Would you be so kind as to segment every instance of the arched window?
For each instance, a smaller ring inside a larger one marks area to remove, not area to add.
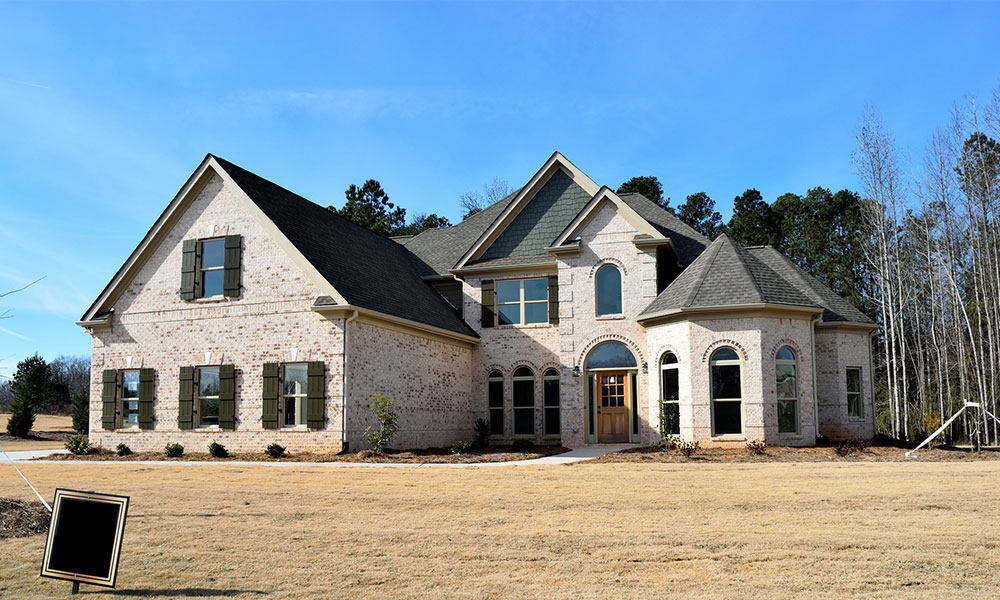
[[[560,425],[560,404],[559,387],[560,383],[558,370],[554,369],[550,369],[544,372],[543,380],[544,410],[543,412],[544,430],[545,435],[559,436],[561,432]]]
[[[488,377],[488,401],[490,428],[491,435],[503,436],[504,431],[504,416],[503,407],[504,403],[503,376],[499,370],[493,370]]]
[[[634,356],[627,346],[619,342],[609,341],[597,345],[591,352],[586,361],[585,370],[616,368],[627,369],[631,369],[636,368],[637,364]]]
[[[660,361],[661,377],[660,426],[662,435],[679,435],[679,379],[678,360],[675,354],[671,352],[665,352]]]
[[[513,416],[514,426],[513,433],[517,436],[529,436],[535,434],[535,401],[534,374],[530,368],[523,366],[513,372]]]
[[[616,315],[622,313],[622,278],[620,270],[614,265],[606,264],[597,271],[596,278],[596,297],[597,315]]]
[[[795,434],[799,432],[798,390],[797,385],[797,361],[794,353],[789,347],[783,347],[777,351],[775,360],[778,424],[778,434]]]
[[[742,434],[742,411],[741,364],[740,356],[733,348],[723,347],[712,353],[710,365],[713,435]]]

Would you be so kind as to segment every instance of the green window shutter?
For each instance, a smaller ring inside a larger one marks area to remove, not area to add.
[[[225,245],[224,264],[224,295],[227,297],[237,297],[240,295],[241,275],[242,235],[226,235],[224,245]]]
[[[103,377],[102,402],[102,425],[105,430],[113,430],[116,428],[117,416],[117,371],[113,370],[103,370]]]
[[[197,239],[183,240],[181,282],[180,292],[182,300],[193,300],[195,296],[196,264],[197,250]]]
[[[495,323],[495,305],[494,280],[482,280],[481,284],[482,324],[482,328],[494,327]]]
[[[180,366],[179,391],[178,420],[178,427],[183,430],[193,428],[193,413],[195,389],[194,384],[194,367]]]
[[[264,429],[278,429],[278,424],[279,379],[279,365],[276,363],[265,363],[263,366],[263,398],[262,425]]]
[[[549,324],[559,324],[559,307],[558,284],[558,276],[552,275],[548,277],[548,304]]]
[[[138,420],[140,429],[151,430],[154,426],[153,408],[154,390],[154,378],[155,374],[154,369],[148,368],[142,368],[139,373],[139,409]]]
[[[235,370],[234,365],[221,365],[219,369],[219,424],[221,429],[229,430],[233,430],[235,426]]]
[[[323,429],[325,425],[324,411],[325,399],[325,363],[318,361],[313,361],[308,363],[307,372],[308,376],[307,387],[307,424],[310,429]]]

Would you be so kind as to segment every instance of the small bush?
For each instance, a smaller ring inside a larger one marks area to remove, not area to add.
[[[130,447],[123,443],[119,443],[116,447],[116,451],[117,455],[122,457],[127,456],[134,454]]]
[[[65,442],[65,448],[75,455],[80,455],[87,454],[90,450],[90,443],[86,437],[86,436],[80,434],[72,435],[68,434],[64,436]]]
[[[686,458],[691,458],[700,448],[699,442],[695,441],[682,441],[684,440],[678,442],[676,446],[680,453]]]
[[[21,394],[17,394],[10,404],[10,416],[6,427],[8,435],[19,437],[26,437],[33,426],[36,414],[35,404],[31,399]]]
[[[534,449],[534,444],[532,440],[526,439],[515,439],[512,443],[512,450],[515,452],[528,452]]]
[[[165,452],[167,457],[178,457],[182,456],[184,452],[184,446],[178,443],[168,443],[165,447]]]
[[[87,434],[89,430],[89,394],[86,390],[81,388],[73,397],[72,410],[72,428],[79,434]]]
[[[286,448],[276,443],[271,443],[266,447],[265,454],[272,458],[278,459],[283,458],[286,454]]]
[[[858,439],[839,440],[833,443],[834,451],[838,457],[846,457],[855,454],[863,453],[869,445],[867,440]]]
[[[476,449],[481,449],[487,445],[491,434],[490,421],[485,418],[477,418],[474,424],[475,438],[472,446]]]
[[[230,455],[224,445],[220,444],[214,441],[208,445],[208,449],[210,456],[216,458],[226,458]]]
[[[760,456],[766,454],[767,446],[766,442],[763,440],[747,440],[745,444],[747,450],[749,454],[754,455]]]
[[[366,427],[364,434],[365,439],[369,444],[375,454],[381,454],[397,431],[398,414],[392,411],[393,400],[383,395],[376,393],[371,396],[372,403],[371,408],[380,427],[376,428],[370,426]]]
[[[462,454],[472,449],[473,444],[467,441],[456,441],[451,447],[451,454]]]

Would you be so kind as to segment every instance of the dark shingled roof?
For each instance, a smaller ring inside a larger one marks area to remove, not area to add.
[[[691,264],[705,249],[709,245],[710,240],[669,212],[639,193],[618,194],[620,198],[662,234],[670,238],[681,265],[686,266]]]
[[[415,269],[410,254],[403,245],[365,229],[304,198],[223,159],[216,156],[218,162],[248,196],[334,288],[352,305],[470,336],[476,336],[475,332],[458,316],[445,299],[423,280]]]
[[[766,303],[819,308],[823,309],[823,322],[849,321],[867,323],[872,322],[846,301],[813,277],[807,274],[772,247],[742,248],[723,233],[665,289],[653,301],[640,315],[640,319],[665,311],[683,309],[718,307]]]

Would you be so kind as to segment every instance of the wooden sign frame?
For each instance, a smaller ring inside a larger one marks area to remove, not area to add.
[[[115,586],[125,523],[130,497],[56,488],[49,529],[44,550],[40,576],[109,587]],[[87,504],[103,505],[106,519],[112,517],[106,524],[114,526],[113,536],[107,534],[100,548],[94,548],[92,539],[75,539],[82,531],[62,519],[71,518]],[[74,572],[64,564],[74,556],[103,551],[109,552],[107,573],[96,573],[94,568],[88,573]],[[117,508],[117,516],[113,511]]]

